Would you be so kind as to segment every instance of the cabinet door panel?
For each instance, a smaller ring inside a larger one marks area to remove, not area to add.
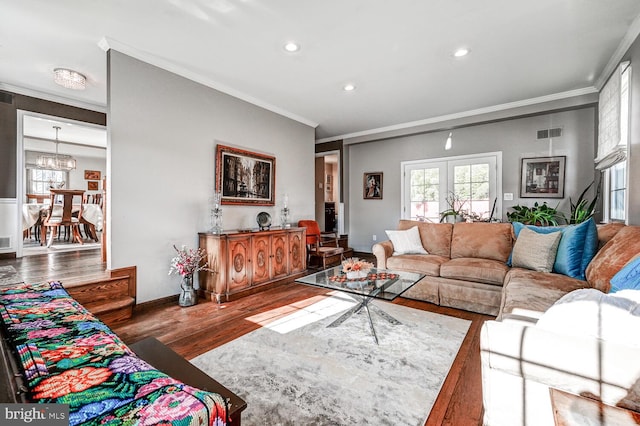
[[[248,287],[250,286],[250,238],[246,237],[247,238],[233,239],[229,239],[228,286],[229,291],[232,291]]]
[[[289,235],[289,251],[290,273],[295,273],[303,271],[306,267],[306,246],[304,242],[304,232],[294,232]]]
[[[270,280],[270,236],[263,236],[259,237],[253,237],[252,258],[252,285],[253,285]]]
[[[288,275],[288,266],[289,262],[288,249],[288,241],[287,234],[277,234],[272,237],[271,255],[273,279]]]

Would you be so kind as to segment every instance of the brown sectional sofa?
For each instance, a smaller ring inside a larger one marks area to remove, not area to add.
[[[513,228],[511,223],[431,223],[401,220],[397,228],[404,231],[417,225],[422,245],[429,254],[407,254],[395,255],[392,241],[384,241],[373,245],[373,251],[379,268],[413,271],[427,275],[402,296],[426,301],[440,305],[497,316],[526,314],[535,317],[535,312],[542,313],[565,294],[579,288],[596,288],[607,293],[611,277],[633,257],[640,252],[640,227],[617,224],[598,225],[599,250],[587,268],[585,281],[555,273],[541,272],[509,267],[507,263],[514,244]]]

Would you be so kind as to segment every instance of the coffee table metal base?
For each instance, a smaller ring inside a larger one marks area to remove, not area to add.
[[[350,309],[326,327],[336,327],[342,324],[346,319],[359,312],[364,308],[367,314],[371,330],[376,344],[379,344],[377,335],[371,315],[371,310],[372,310],[393,325],[398,325],[402,323],[373,304],[370,311],[369,303],[374,299],[369,297],[361,297],[354,294],[350,296],[360,299],[360,303]]]

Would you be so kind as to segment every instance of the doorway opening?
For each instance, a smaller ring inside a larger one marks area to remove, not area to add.
[[[18,216],[16,234],[16,257],[81,250],[102,250],[104,259],[103,234],[104,210],[107,132],[104,126],[26,111],[18,111],[18,145],[17,204]],[[50,215],[54,216],[62,207],[63,197],[56,197],[52,208],[50,189],[73,190],[82,191],[82,197],[75,200],[72,208],[76,217],[80,215],[81,220],[78,229],[82,238],[82,244],[73,240],[73,230],[62,227],[52,240],[53,228],[42,227]]]
[[[316,154],[315,173],[316,188],[315,195],[315,218],[323,232],[335,232],[339,235],[344,234],[344,205],[341,198],[340,152],[336,150]]]

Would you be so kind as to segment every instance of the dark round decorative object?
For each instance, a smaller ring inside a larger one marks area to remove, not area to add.
[[[271,217],[269,213],[265,212],[259,212],[256,218],[259,227],[261,231],[270,229],[271,223]]]

